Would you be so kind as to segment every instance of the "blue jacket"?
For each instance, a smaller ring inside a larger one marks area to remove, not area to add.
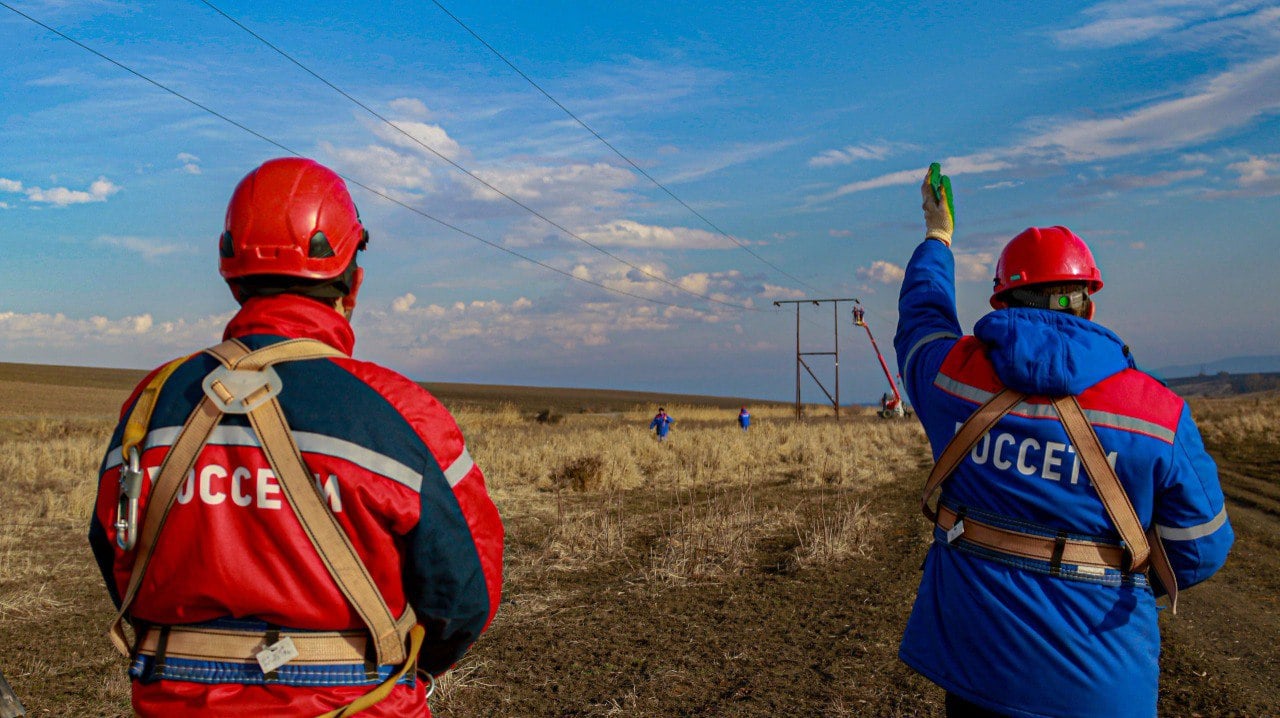
[[[1233,539],[1216,470],[1184,402],[1153,378],[1137,370],[1122,340],[1101,325],[1060,312],[1021,308],[992,311],[977,323],[974,336],[962,336],[955,308],[953,254],[942,242],[927,240],[918,247],[906,269],[899,303],[900,321],[895,340],[900,372],[937,458],[958,427],[982,403],[1006,386],[1034,395],[998,423],[945,482],[940,501],[988,523],[1030,525],[1051,535],[1060,530],[1113,542],[1120,540],[1045,396],[1077,395],[1145,527],[1157,524],[1181,589],[1203,581],[1223,565]],[[1160,642],[1154,594],[1143,576],[1110,571],[1105,576],[1067,570],[1059,577],[1050,576],[1047,563],[987,553],[961,539],[949,545],[938,528],[926,559],[919,591],[901,645],[899,658],[940,686],[980,706],[1015,716],[1155,716]]]
[[[750,426],[750,413],[743,409],[738,416],[738,422],[741,428],[746,429]]]
[[[660,413],[653,418],[649,427],[651,429],[655,429],[658,437],[665,437],[669,432],[670,428],[674,421],[668,414]]]

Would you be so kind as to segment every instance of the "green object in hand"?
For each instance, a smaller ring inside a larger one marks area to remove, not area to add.
[[[948,212],[954,223],[954,201],[950,178],[942,174],[940,163],[935,162],[930,164],[929,173],[929,181],[935,201],[941,201],[944,193],[946,198]]]

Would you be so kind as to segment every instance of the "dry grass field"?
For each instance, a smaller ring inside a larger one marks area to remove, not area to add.
[[[508,527],[506,593],[494,626],[440,685],[431,707],[438,716],[766,715],[827,716],[940,716],[941,692],[896,661],[896,648],[930,534],[914,503],[929,462],[923,435],[915,421],[883,421],[864,411],[837,423],[816,408],[799,424],[786,406],[752,406],[754,425],[745,435],[734,426],[736,399],[681,404],[663,397],[614,393],[567,395],[527,389],[520,393],[441,385],[436,392],[454,410]],[[102,634],[112,612],[85,541],[97,467],[119,403],[139,373],[0,366],[0,387],[7,393],[0,422],[0,668],[34,715],[128,716],[128,685],[122,664]],[[1239,542],[1223,574],[1184,595],[1178,617],[1165,616],[1161,715],[1280,715],[1280,491],[1275,478],[1280,471],[1280,396],[1199,400],[1193,406],[1220,465]],[[669,441],[659,445],[645,429],[659,400],[677,420]],[[551,422],[533,419],[547,409]]]

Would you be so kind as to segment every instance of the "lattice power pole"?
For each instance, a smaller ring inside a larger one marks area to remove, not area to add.
[[[823,299],[785,300],[774,301],[773,305],[779,307],[784,304],[794,304],[796,308],[796,384],[795,391],[796,401],[795,408],[797,420],[801,417],[801,367],[805,369],[832,403],[837,421],[840,417],[839,404],[839,345],[838,341],[839,313],[839,302],[857,302],[857,298],[828,298]],[[834,350],[806,352],[801,350],[800,335],[800,305],[810,303],[819,307],[824,303],[831,303],[833,307]],[[834,396],[829,392],[804,359],[805,356],[833,356],[835,368]]]

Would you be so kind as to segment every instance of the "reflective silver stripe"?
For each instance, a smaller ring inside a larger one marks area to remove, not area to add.
[[[1227,519],[1225,506],[1212,520],[1199,525],[1183,528],[1168,527],[1161,525],[1157,525],[1160,538],[1173,541],[1191,541],[1211,535],[1224,525]]]
[[[919,340],[910,348],[902,365],[904,389],[908,380],[910,369],[910,364],[916,352],[924,345],[933,341],[944,339],[960,339],[958,335],[948,332],[935,332],[924,337]]]
[[[417,492],[421,489],[421,473],[391,458],[354,443],[318,433],[294,431],[293,435],[300,451],[331,456],[345,460],[373,473],[384,476]],[[208,443],[212,445],[231,446],[259,446],[256,436],[249,427],[223,425],[215,428]],[[457,484],[475,465],[465,445],[461,454],[448,467],[443,469],[445,477],[451,487]],[[144,441],[143,450],[173,445],[182,427],[164,427],[151,430]],[[109,451],[103,472],[121,464],[119,445]]]
[[[443,473],[451,488],[455,486],[471,471],[475,464],[466,447],[464,446],[462,452]]]
[[[1083,412],[1091,424],[1141,433],[1172,443],[1175,438],[1175,431],[1150,421],[1103,411],[1087,409]],[[934,383],[941,389],[959,397],[982,404],[989,400],[995,394],[939,374]],[[1010,413],[1036,418],[1056,418],[1057,414],[1052,405],[1021,402]]]
[[[1169,443],[1173,443],[1175,439],[1175,431],[1155,423],[1131,417],[1095,410],[1085,410],[1085,414],[1091,423],[1142,433],[1161,439]]]

